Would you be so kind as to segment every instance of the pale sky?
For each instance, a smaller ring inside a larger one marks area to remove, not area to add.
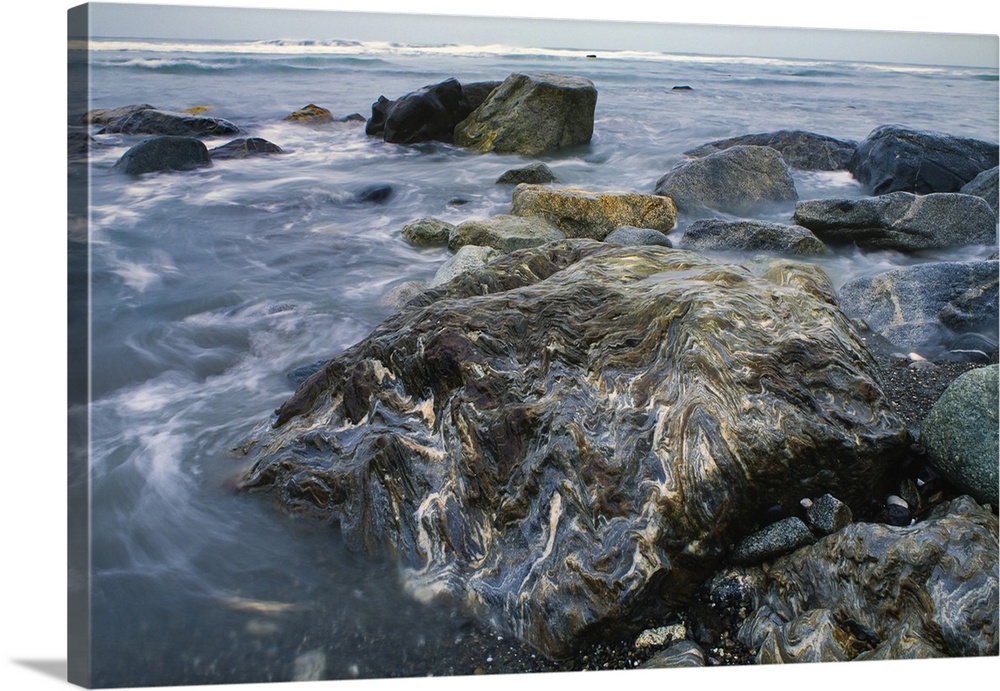
[[[630,49],[681,53],[854,60],[901,63],[998,67],[998,41],[989,11],[976,2],[977,21],[960,32],[981,31],[987,34],[943,33],[942,6],[961,14],[964,0],[923,4],[935,8],[923,23],[912,21],[922,15],[920,2],[906,2],[907,13],[883,18],[864,11],[860,17],[871,19],[871,29],[862,21],[833,23],[834,17],[811,17],[801,12],[767,13],[769,4],[775,9],[791,3],[722,3],[703,0],[697,4],[726,8],[712,16],[688,12],[684,23],[667,23],[661,12],[636,13],[627,0],[620,0],[622,11],[610,16],[556,2],[506,2],[502,8],[511,15],[489,17],[454,17],[456,13],[469,14],[468,4],[442,0],[421,2],[419,15],[403,3],[371,1],[367,3],[301,0],[290,3],[210,0],[182,5],[158,5],[123,3],[91,3],[93,36],[248,40],[277,38],[383,40],[413,43],[511,44],[555,48],[562,47],[601,50]],[[839,17],[850,19],[852,2],[845,0],[836,3]],[[749,4],[756,8],[751,16],[737,10]],[[509,19],[531,15],[561,19]],[[791,22],[800,29],[774,25],[777,21]],[[734,26],[730,23],[752,22],[758,26]],[[316,7],[350,11],[320,11]],[[275,10],[276,5],[296,9]],[[849,28],[800,28],[808,26]]]

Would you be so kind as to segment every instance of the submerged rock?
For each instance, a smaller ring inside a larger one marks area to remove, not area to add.
[[[997,261],[970,261],[966,262],[931,262],[899,268],[850,281],[840,288],[840,305],[847,315],[865,320],[869,328],[906,352],[915,351],[927,357],[942,355],[964,334],[973,333],[989,338],[995,352],[997,345],[999,282]]]
[[[825,245],[809,230],[801,226],[750,220],[726,221],[719,219],[702,219],[689,226],[683,235],[683,246],[688,249],[699,250],[763,251],[784,253],[798,255],[821,255],[828,251]]]
[[[131,111],[120,117],[108,121],[101,133],[146,134],[173,136],[223,136],[239,134],[240,128],[231,122],[222,119],[183,113],[177,113],[155,109],[140,109]]]
[[[982,244],[991,245],[997,242],[997,218],[987,202],[978,196],[953,193],[939,193],[920,196],[905,192],[893,192],[876,198],[854,199],[822,199],[796,203],[793,221],[811,230],[824,240],[835,243],[854,243],[864,249],[893,249],[906,251]]]
[[[261,138],[245,138],[232,141],[224,145],[209,150],[209,154],[213,160],[238,159],[264,155],[278,154],[285,153],[279,146]]]
[[[774,206],[788,205],[799,199],[788,167],[778,151],[770,147],[741,145],[732,147],[704,157],[682,162],[657,181],[655,193],[672,198],[679,211],[696,217],[713,216],[719,212],[740,215],[751,215]]]
[[[907,432],[883,395],[875,363],[848,319],[833,305],[787,279],[779,284],[693,253],[652,246],[622,247],[586,240],[567,240],[502,256],[421,295],[306,381],[242,447],[250,456],[240,487],[269,494],[284,510],[338,523],[348,546],[371,555],[387,555],[399,562],[405,587],[416,599],[455,599],[484,620],[555,658],[566,655],[590,633],[625,624],[645,604],[681,607],[764,506],[830,491],[850,502],[861,502],[906,446]]]
[[[334,119],[331,111],[327,109],[314,104],[308,104],[302,108],[293,112],[282,120],[303,124],[313,125],[331,123]]]
[[[857,523],[769,564],[766,569],[751,568],[741,581],[753,585],[751,612],[739,628],[737,638],[747,647],[758,651],[756,662],[793,662],[907,658],[916,657],[997,655],[998,647],[997,517],[968,497],[961,497],[935,509],[925,521],[901,528],[872,523]]]
[[[1000,421],[998,394],[998,365],[991,365],[969,371],[955,380],[933,406],[923,423],[920,434],[920,442],[926,449],[928,462],[936,471],[961,490],[994,507],[1000,506],[998,499],[998,460],[1000,456],[1000,442],[998,436]]]
[[[840,140],[827,136],[799,130],[780,130],[782,131],[745,135],[711,142],[684,153],[690,157],[701,157],[736,146],[749,145],[770,147],[778,151],[789,166],[796,169],[826,171],[846,170],[855,152],[857,142]]]
[[[191,137],[160,136],[147,139],[128,149],[114,165],[112,169],[132,175],[163,171],[184,171],[211,165],[211,158],[207,148],[201,140]]]
[[[617,227],[628,226],[651,229],[665,233],[675,225],[676,209],[672,200],[664,196],[626,192],[600,192],[569,188],[559,189],[547,186],[522,184],[516,187],[512,194],[511,215],[542,218],[554,224],[569,237],[582,237],[602,240]]]
[[[637,246],[635,245],[658,245],[666,247],[671,247],[673,246],[669,238],[661,231],[648,228],[639,228],[632,226],[619,226],[604,237],[604,242],[612,244]]]
[[[919,194],[957,192],[980,173],[998,165],[998,148],[996,143],[924,131],[913,130],[895,125],[884,125],[875,129],[858,146],[849,166],[850,173],[876,195],[899,191]]]
[[[555,182],[557,178],[546,164],[537,162],[524,167],[509,170],[502,174],[496,181],[497,184],[512,184],[516,185],[521,183],[540,184]]]
[[[486,100],[455,128],[454,137],[455,144],[481,152],[512,153],[531,155],[564,147],[589,143],[593,135],[597,90],[590,80],[580,77],[542,73],[538,74],[513,74],[491,93]]]

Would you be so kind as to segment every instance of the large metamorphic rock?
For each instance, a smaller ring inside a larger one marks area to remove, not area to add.
[[[666,608],[682,606],[766,507],[829,492],[850,503],[860,501],[902,450],[907,434],[883,395],[875,364],[819,274],[786,263],[763,277],[686,251],[654,246],[628,247],[575,238],[514,252],[419,295],[355,346],[331,359],[251,435],[243,449],[250,455],[241,488],[269,492],[284,510],[338,522],[350,547],[398,560],[406,589],[421,601],[454,600],[502,631],[516,635],[550,657],[564,657],[590,633],[628,624],[629,617],[654,600]]]

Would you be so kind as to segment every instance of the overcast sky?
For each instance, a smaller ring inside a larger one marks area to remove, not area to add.
[[[451,0],[424,0],[417,15],[402,2],[371,0],[363,5],[367,13],[356,12],[360,4],[334,0],[281,2],[207,0],[177,6],[122,3],[92,3],[92,34],[98,36],[165,38],[270,39],[278,38],[383,40],[414,43],[491,43],[598,50],[628,49],[683,53],[856,60],[918,64],[941,64],[997,67],[996,9],[985,9],[977,2],[976,21],[950,31],[977,31],[987,35],[939,33],[950,29],[943,13],[963,14],[966,0],[943,3],[897,2],[907,10],[905,14],[882,16],[850,0],[829,3],[827,10],[837,7],[837,16],[816,16],[800,9],[805,3],[725,3],[701,0],[702,13],[657,12],[653,7],[637,13],[631,0],[616,0],[616,13],[545,0],[529,3],[511,0],[503,4],[503,17],[441,17],[469,12],[469,5]],[[532,15],[562,19],[511,20]],[[500,14],[496,9],[475,9],[476,12]],[[664,14],[684,20],[678,25]],[[784,22],[800,28],[775,26]],[[713,14],[704,14],[714,6],[719,10]]]

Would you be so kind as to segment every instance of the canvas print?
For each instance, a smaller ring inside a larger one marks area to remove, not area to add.
[[[98,688],[762,665],[997,656],[998,652],[998,37],[785,30],[94,3],[68,14],[70,681]]]

